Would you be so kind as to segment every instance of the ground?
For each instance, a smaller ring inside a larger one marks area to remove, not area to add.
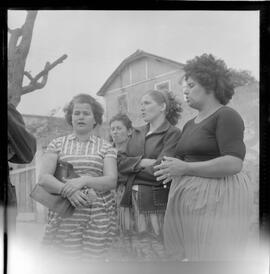
[[[31,221],[25,222],[17,221],[17,234],[15,247],[11,248],[9,254],[8,274],[48,274],[72,274],[76,273],[85,274],[113,274],[115,273],[120,274],[125,273],[156,274],[163,273],[169,269],[174,273],[179,273],[179,269],[183,269],[183,273],[218,274],[232,273],[233,274],[266,274],[268,269],[269,257],[267,261],[263,249],[256,253],[256,246],[250,242],[249,247],[249,252],[252,259],[242,263],[235,264],[218,262],[213,264],[205,263],[201,264],[187,263],[180,263],[180,264],[169,262],[160,262],[143,264],[134,262],[124,262],[120,260],[118,263],[104,262],[101,264],[89,263],[81,263],[78,265],[73,261],[61,261],[60,256],[55,256],[51,254],[44,256],[40,243],[45,230],[45,224]]]
[[[28,242],[32,242],[35,245],[39,245],[41,240],[44,233],[45,228],[45,224],[41,223],[33,222],[17,222],[17,238]]]

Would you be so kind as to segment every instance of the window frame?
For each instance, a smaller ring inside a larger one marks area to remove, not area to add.
[[[117,102],[119,110],[119,113],[127,114],[129,110],[128,98],[128,94],[126,93],[122,93],[118,95],[117,98]],[[122,98],[125,98],[126,106],[126,112],[122,112],[122,108],[120,102]]]
[[[168,91],[171,91],[171,80],[166,80],[159,82],[155,83],[154,88],[156,90],[163,91],[163,89],[159,90],[161,89],[158,89],[158,86],[164,84],[168,83]]]

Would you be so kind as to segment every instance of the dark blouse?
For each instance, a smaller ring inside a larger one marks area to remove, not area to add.
[[[144,168],[140,166],[141,159],[147,158],[156,160],[154,165],[159,164],[164,156],[175,157],[176,147],[181,135],[181,130],[173,126],[166,120],[165,120],[163,124],[154,132],[147,134],[149,130],[149,125],[134,129],[134,131],[128,143],[126,152],[118,153],[118,182],[126,185],[125,190],[120,205],[123,206],[131,206],[131,201],[132,185],[138,185],[138,207],[141,212],[145,212],[152,213],[165,210],[166,208],[168,192],[169,188],[163,188],[163,185],[161,181],[157,181],[154,172],[153,166],[149,166]]]
[[[157,185],[162,183],[158,182],[153,174],[154,172],[153,166],[160,163],[163,157],[166,156],[175,157],[176,146],[181,136],[181,130],[173,126],[166,120],[165,120],[163,124],[154,132],[148,135],[149,125],[146,125],[139,128],[135,128],[133,134],[128,143],[126,152],[118,153],[118,171],[123,174],[128,176],[136,173],[136,181],[144,181],[144,184],[151,184]],[[143,168],[138,165],[143,158],[156,159],[155,165]]]
[[[183,129],[181,138],[177,146],[177,157],[183,160],[191,162],[210,160],[211,159],[226,155],[231,155],[239,158],[244,159],[246,151],[244,141],[243,143],[244,127],[244,123],[240,115],[236,111],[229,107],[223,106],[207,118],[198,123],[194,122],[195,118],[188,121],[185,125]]]

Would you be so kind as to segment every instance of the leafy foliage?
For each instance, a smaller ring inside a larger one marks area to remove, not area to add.
[[[230,76],[233,83],[234,87],[244,86],[253,83],[258,82],[255,77],[254,77],[250,71],[246,70],[240,70],[232,69],[231,67],[230,72]]]

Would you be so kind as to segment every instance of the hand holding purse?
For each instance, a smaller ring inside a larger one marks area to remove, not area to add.
[[[75,209],[67,198],[63,198],[61,195],[57,194],[49,193],[42,185],[38,184],[37,183],[30,194],[30,197],[44,206],[53,211],[59,213],[59,215],[63,217],[67,217],[73,214],[74,210]],[[64,161],[58,161],[54,175],[57,179],[63,182],[64,182],[63,178],[70,179],[79,177],[79,175],[75,173],[72,164],[69,163]]]

